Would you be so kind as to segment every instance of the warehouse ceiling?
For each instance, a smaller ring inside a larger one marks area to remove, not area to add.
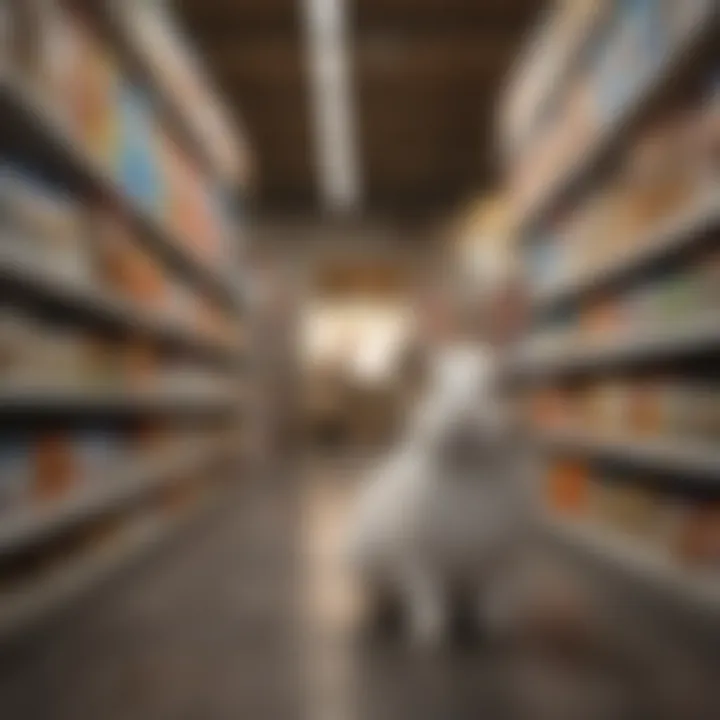
[[[371,215],[412,216],[440,213],[494,181],[498,168],[493,136],[497,100],[508,73],[538,15],[543,0],[347,0],[348,51],[362,209]],[[310,83],[301,0],[177,0],[180,15],[230,106],[242,119],[255,152],[257,205],[261,213],[314,216],[322,209],[312,120]]]

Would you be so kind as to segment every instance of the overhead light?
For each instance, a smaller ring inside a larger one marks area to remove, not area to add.
[[[355,121],[349,67],[346,0],[303,0],[310,82],[312,123],[318,180],[323,201],[329,211],[344,212],[354,209],[360,202],[360,188]]]

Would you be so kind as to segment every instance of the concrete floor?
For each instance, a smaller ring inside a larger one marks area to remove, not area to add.
[[[400,641],[360,641],[354,630],[355,597],[337,568],[335,551],[351,486],[344,473],[314,468],[300,483],[280,476],[273,481],[246,483],[233,503],[98,592],[20,646],[3,655],[0,664],[0,716],[5,720],[278,720],[437,720],[525,718],[536,720],[617,720],[623,718],[710,718],[708,699],[697,690],[698,674],[635,659],[619,661],[592,651],[539,652],[537,647],[486,646],[467,651],[416,652]]]

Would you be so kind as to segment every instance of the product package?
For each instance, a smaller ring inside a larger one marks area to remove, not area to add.
[[[5,166],[0,169],[0,210],[2,214],[2,249],[7,248],[14,258],[21,259],[54,275],[89,285],[92,275],[88,249],[83,231],[83,215],[77,203],[60,189],[17,166]]]
[[[122,80],[119,87],[120,139],[117,156],[114,163],[120,184],[127,196],[141,207],[157,217],[161,215],[163,190],[155,144],[153,138],[155,131],[155,119],[151,103],[142,90],[129,81]]]
[[[129,464],[125,436],[118,429],[111,427],[104,428],[100,427],[75,433],[71,439],[74,454],[77,459],[78,471],[78,482],[88,485],[102,485],[107,479],[117,477],[124,467]]]
[[[4,432],[0,437],[0,518],[10,516],[18,511],[28,503],[33,474],[33,454],[34,450],[31,436],[17,432],[11,433]]]
[[[70,493],[78,479],[78,465],[71,441],[63,432],[51,433],[42,433],[38,438],[35,449],[35,460],[32,490],[34,500],[41,504],[58,501]]]

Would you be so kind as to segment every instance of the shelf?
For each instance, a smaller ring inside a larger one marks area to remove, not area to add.
[[[720,447],[709,442],[701,443],[670,438],[665,440],[629,440],[621,438],[605,438],[569,431],[559,431],[542,434],[539,439],[542,445],[552,450],[560,450],[619,461],[646,468],[649,472],[676,475],[685,482],[690,478],[716,483],[720,489]]]
[[[240,397],[228,392],[148,391],[87,389],[88,388],[26,387],[20,388],[16,386],[0,388],[0,418],[7,419],[28,416],[41,416],[45,419],[78,415],[102,416],[111,415],[131,416],[146,415],[206,415],[229,414],[239,411]]]
[[[510,361],[509,374],[515,376],[548,376],[609,369],[620,366],[657,363],[699,356],[707,352],[720,350],[720,324],[716,315],[688,322],[675,328],[642,335],[630,333],[614,341],[555,353],[535,353],[520,352]]]
[[[602,564],[626,576],[634,583],[642,584],[667,595],[691,609],[708,615],[716,622],[720,621],[720,575],[683,568],[669,556],[665,556],[658,550],[643,545],[632,537],[624,538],[619,534],[584,523],[558,518],[550,518],[545,521],[546,530],[556,539],[565,544],[581,551]]]
[[[39,581],[4,593],[0,605],[0,640],[5,641],[22,633],[54,612],[70,604],[93,588],[131,564],[182,527],[179,520],[158,519],[151,522],[147,521],[123,533],[122,537],[93,552],[86,553],[69,566],[60,566]]]
[[[616,119],[600,129],[584,150],[579,150],[571,167],[555,181],[549,183],[546,192],[522,217],[519,224],[519,236],[529,240],[530,231],[539,225],[578,187],[587,179],[614,150],[635,133],[640,125],[646,120],[670,89],[675,89],[696,65],[699,55],[704,55],[700,50],[708,47],[711,51],[718,29],[719,14],[714,0],[707,0],[701,18],[668,52],[664,61],[639,91],[628,101],[624,110]]]
[[[36,508],[4,518],[0,516],[0,556],[19,552],[28,547],[44,542],[74,526],[120,509],[148,495],[162,487],[176,482],[233,452],[239,452],[239,447],[231,448],[227,442],[197,443],[192,447],[176,447],[163,452],[153,459],[136,460],[133,468],[119,472],[110,473],[111,478],[98,478],[96,485],[76,492],[73,496],[40,509]]]
[[[240,367],[243,360],[241,349],[213,340],[183,326],[181,322],[148,311],[127,300],[72,278],[64,278],[40,266],[39,262],[28,259],[24,253],[11,252],[6,241],[0,249],[0,278],[5,292],[10,291],[48,303],[56,310],[111,328],[116,328],[146,336],[165,345],[190,351],[194,354],[231,367]]]
[[[149,211],[132,202],[109,172],[76,141],[39,94],[23,83],[5,74],[0,74],[0,133],[6,133],[6,140],[14,150],[19,150],[38,156],[51,173],[63,178],[69,185],[101,198],[114,207],[121,207],[135,227],[138,239],[169,265],[204,289],[219,302],[236,312],[240,312],[242,301],[230,278],[225,276],[222,271],[213,269],[191,249],[186,246]]]
[[[131,5],[110,0],[93,0],[86,3],[88,10],[93,13],[100,26],[105,32],[109,41],[125,62],[130,71],[135,71],[138,77],[147,83],[156,100],[163,118],[167,122],[183,145],[206,170],[209,174],[227,184],[230,180],[222,169],[218,167],[218,162],[204,140],[201,131],[192,121],[183,106],[187,99],[178,97],[158,73],[137,31],[138,22],[142,23],[146,18],[139,18],[135,23],[131,13],[139,10]],[[157,21],[166,24],[170,21],[166,16]],[[198,67],[193,67],[189,72],[199,73]],[[192,55],[191,51],[187,48],[186,55]],[[224,120],[219,120],[223,126],[227,125]],[[212,102],[217,105],[218,101],[213,97]],[[199,84],[203,81],[198,79]]]
[[[638,244],[633,244],[632,250],[608,265],[592,272],[585,272],[578,278],[564,284],[558,288],[541,294],[535,299],[534,308],[537,315],[545,315],[563,305],[592,294],[633,276],[652,266],[693,247],[714,230],[720,228],[720,188],[701,198],[688,209],[663,223]]]

